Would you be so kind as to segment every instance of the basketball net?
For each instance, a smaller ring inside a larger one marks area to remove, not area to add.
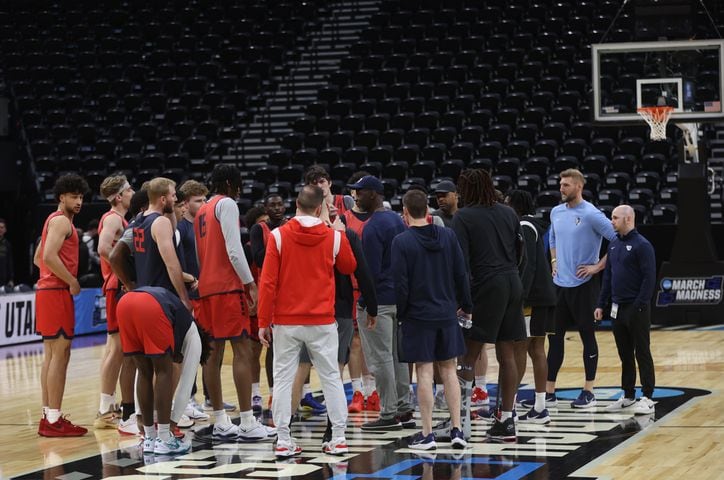
[[[640,116],[643,117],[650,127],[650,139],[653,141],[662,141],[666,139],[666,126],[670,117],[674,110],[674,107],[668,106],[652,106],[650,107],[642,107],[637,109]]]

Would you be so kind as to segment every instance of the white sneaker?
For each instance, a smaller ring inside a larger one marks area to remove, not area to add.
[[[196,408],[195,402],[191,401],[187,404],[183,414],[191,419],[198,420],[207,420],[210,418],[208,414],[203,411],[203,409]]]
[[[239,427],[229,421],[227,416],[227,423],[216,423],[213,428],[213,434],[212,434],[214,438],[224,438],[222,439],[236,438],[239,434]]]
[[[637,402],[633,399],[626,398],[624,394],[615,402],[605,407],[604,410],[607,412],[618,412],[628,410]]]
[[[153,451],[155,455],[173,455],[185,453],[190,449],[190,445],[179,440],[172,436],[171,438],[165,441],[158,438],[155,439],[154,447]]]
[[[293,440],[287,443],[288,442],[277,441],[275,448],[275,456],[280,457],[290,457],[298,455],[303,451]]]
[[[642,396],[636,404],[634,408],[634,415],[649,415],[655,413],[655,403],[650,399],[644,396]]]
[[[260,422],[256,418],[254,423],[251,427],[245,428],[241,426],[238,427],[238,439],[245,441],[258,441],[267,439],[268,437],[276,434],[276,429],[272,429],[271,427],[267,427]],[[269,434],[270,430],[273,431],[273,434]]]
[[[347,445],[345,437],[339,437],[323,444],[323,453],[331,455],[340,455],[348,453],[349,449]]]
[[[152,453],[154,452],[155,438],[145,437],[144,438],[142,442],[142,449],[144,454]]]
[[[125,435],[140,435],[135,412],[125,421],[119,420],[118,426],[118,430],[120,434]]]
[[[178,428],[189,428],[194,425],[195,422],[188,417],[187,415],[183,414],[177,423]]]

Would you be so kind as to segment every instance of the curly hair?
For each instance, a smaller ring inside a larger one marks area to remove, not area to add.
[[[534,204],[532,196],[528,191],[515,189],[509,192],[507,196],[507,204],[515,210],[519,217],[522,217],[526,215],[531,215],[535,213]]]
[[[244,219],[244,223],[246,227],[250,229],[257,221],[262,216],[266,215],[266,210],[262,207],[256,206],[249,209],[246,213]]]
[[[56,201],[60,201],[60,196],[69,193],[86,195],[90,190],[88,184],[84,178],[76,174],[69,173],[61,176],[56,180],[53,191]]]
[[[487,207],[492,206],[497,202],[497,198],[494,185],[488,171],[481,169],[466,169],[460,175],[457,186],[461,201],[463,206],[474,206],[478,205]]]
[[[210,178],[210,187],[212,193],[228,195],[228,196],[235,197],[241,186],[242,180],[241,172],[237,166],[232,164],[217,164],[212,171]]]
[[[307,185],[315,184],[320,179],[324,178],[331,182],[331,178],[327,170],[322,167],[318,165],[311,165],[306,171],[304,175],[304,183]]]

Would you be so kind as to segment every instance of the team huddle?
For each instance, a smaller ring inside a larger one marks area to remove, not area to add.
[[[608,312],[621,361],[623,396],[605,410],[653,414],[654,367],[649,345],[650,307],[656,268],[652,245],[635,230],[634,210],[625,204],[614,209],[611,220],[581,196],[586,179],[577,169],[560,173],[561,204],[550,212],[550,226],[536,216],[530,193],[517,189],[502,196],[485,170],[465,170],[456,183],[445,181],[434,187],[439,209],[431,212],[425,187],[412,186],[402,198],[402,215],[385,207],[383,183],[362,171],[349,180],[350,196],[332,194],[329,173],[317,166],[310,167],[296,198],[294,216],[286,218],[283,198],[273,192],[245,215],[250,241],[243,245],[237,200],[241,192],[241,172],[233,165],[218,164],[211,174],[208,187],[192,179],[177,188],[172,180],[154,177],[136,192],[122,174],[105,178],[99,192],[111,205],[99,221],[99,246],[109,335],[101,364],[101,394],[94,428],[116,428],[121,434],[142,436],[143,454],[176,455],[191,448],[181,429],[200,419],[213,422],[212,437],[220,441],[268,441],[275,438],[275,456],[288,457],[301,453],[289,427],[298,408],[329,417],[321,448],[325,454],[347,454],[347,414],[374,410],[380,416],[362,425],[363,432],[415,429],[415,396],[423,428],[409,437],[409,449],[430,450],[443,438],[454,448],[466,449],[476,417],[492,423],[487,435],[491,441],[517,441],[516,422],[546,424],[555,419],[556,379],[564,358],[564,334],[569,327],[576,327],[583,345],[584,385],[572,408],[593,408],[598,354],[595,326]],[[40,270],[36,303],[36,329],[43,338],[45,354],[41,375],[43,411],[37,433],[50,437],[80,436],[88,432],[60,413],[74,327],[73,295],[78,294],[78,235],[72,223],[89,188],[82,177],[67,173],[54,186],[59,208],[46,219],[34,261]],[[232,374],[239,406],[239,422],[232,422],[228,412],[237,409],[223,400],[221,369],[227,340],[232,350]],[[499,367],[497,406],[490,407],[486,384],[486,343],[494,344]],[[527,412],[516,414],[517,392],[531,356],[536,396],[519,404]],[[262,400],[259,384],[263,346],[272,421],[261,422]],[[310,392],[309,375],[313,366],[322,385],[323,403]],[[349,367],[353,393],[349,406],[344,392],[343,367]],[[196,403],[197,373],[201,364],[205,404]],[[433,409],[448,410],[449,420],[433,426]],[[637,362],[644,396],[635,400]],[[600,256],[603,238],[609,242],[606,255]],[[411,385],[414,365],[417,379],[416,392]]]

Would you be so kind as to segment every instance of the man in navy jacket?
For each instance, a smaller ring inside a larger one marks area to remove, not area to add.
[[[601,290],[597,307],[594,312],[594,318],[600,321],[603,317],[603,308],[612,301],[610,316],[613,321],[613,331],[618,351],[622,364],[622,386],[624,393],[618,401],[606,408],[607,411],[633,410],[637,414],[654,414],[654,403],[651,399],[654,389],[655,380],[654,365],[650,349],[650,302],[656,282],[656,267],[654,250],[649,241],[638,233],[635,227],[635,212],[629,205],[621,205],[613,209],[611,223],[618,236],[608,246],[608,260],[604,272]],[[638,364],[643,396],[635,403],[636,361]]]
[[[451,229],[427,224],[427,197],[421,190],[409,190],[403,198],[403,215],[410,229],[396,236],[392,243],[392,267],[398,316],[402,324],[400,333],[401,343],[399,351],[402,361],[416,364],[418,380],[418,396],[423,427],[423,431],[412,438],[409,448],[425,450],[435,448],[435,436],[432,432],[433,386],[433,362],[437,362],[444,385],[451,418],[451,441],[453,448],[465,448],[466,441],[461,428],[460,407],[460,389],[458,385],[455,358],[465,353],[465,345],[460,325],[457,320],[457,313],[469,318],[472,306],[468,276],[461,248],[455,234]]]

